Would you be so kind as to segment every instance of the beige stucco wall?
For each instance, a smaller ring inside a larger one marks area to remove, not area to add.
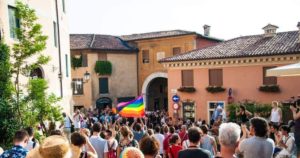
[[[45,0],[41,1],[31,0],[26,0],[22,2],[25,2],[32,8],[36,11],[36,15],[38,16],[38,22],[43,26],[42,30],[44,34],[48,36],[47,44],[46,48],[42,53],[51,57],[51,61],[47,64],[42,67],[44,74],[45,79],[48,81],[49,87],[48,92],[56,94],[57,96],[61,96],[60,89],[60,84],[58,76],[59,72],[59,60],[58,47],[54,47],[54,34],[53,21],[57,21],[56,16],[55,0]],[[68,19],[67,14],[63,12],[62,7],[62,1],[58,1],[59,18],[60,28],[60,35],[61,55],[61,59],[63,82],[63,95],[62,99],[59,104],[63,107],[65,112],[70,113],[71,111],[72,100],[70,63],[70,58],[67,59],[68,64],[66,64],[66,60],[65,55],[70,56],[69,40],[68,23]],[[10,38],[9,22],[8,13],[8,5],[15,6],[15,0],[1,0],[0,5],[0,12],[1,22],[3,25],[4,34],[5,38],[5,43],[11,45],[16,41]],[[29,79],[23,76],[21,80],[24,81],[24,85]],[[34,57],[27,61],[29,63],[36,59]],[[66,71],[67,66],[69,71],[67,77]]]
[[[101,97],[108,97],[112,99],[114,106],[116,103],[116,99],[119,97],[131,97],[137,96],[137,61],[136,63],[137,54],[132,52],[115,52],[97,51],[84,50],[80,51],[72,51],[72,54],[77,53],[82,53],[87,54],[88,60],[88,67],[81,67],[76,69],[72,69],[72,78],[83,78],[85,72],[88,71],[91,75],[91,79],[84,84],[84,95],[73,95],[74,101],[74,105],[78,105],[86,107],[86,108],[95,107],[95,101]],[[112,63],[112,74],[110,75],[100,76],[94,72],[94,68],[97,60],[98,60],[98,53],[107,53],[107,60]],[[99,77],[108,77],[109,94],[99,94]]]

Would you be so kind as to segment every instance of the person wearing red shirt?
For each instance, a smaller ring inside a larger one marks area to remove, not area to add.
[[[181,144],[182,146],[182,142],[188,139],[187,129],[186,125],[182,125],[181,128],[181,130],[179,134],[181,140]]]
[[[169,141],[170,145],[168,149],[168,157],[171,158],[178,158],[178,154],[180,150],[181,151],[182,150],[181,141],[181,140],[178,134],[173,134],[170,139]]]
[[[170,127],[169,129],[169,133],[167,134],[166,135],[164,140],[163,143],[164,157],[167,157],[168,153],[167,155],[169,146],[169,141],[171,137],[175,132],[175,128],[174,127]]]

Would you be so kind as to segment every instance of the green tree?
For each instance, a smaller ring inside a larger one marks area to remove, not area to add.
[[[13,52],[10,56],[15,60],[12,60],[12,72],[15,78],[15,105],[18,113],[17,117],[20,119],[21,123],[23,120],[21,119],[23,114],[21,109],[25,109],[24,104],[21,99],[24,98],[23,91],[25,87],[21,87],[20,80],[20,75],[26,75],[34,69],[40,66],[46,64],[50,60],[50,56],[46,56],[41,53],[46,47],[47,36],[42,34],[42,26],[35,21],[37,21],[37,17],[34,10],[29,8],[29,6],[24,4],[20,1],[16,1],[16,16],[20,21],[20,28],[15,28],[16,35],[18,39],[12,48]],[[26,63],[29,59],[31,62]],[[37,59],[34,62],[33,59]]]
[[[12,142],[13,135],[15,132],[19,127],[18,121],[15,119],[14,114],[14,110],[10,101],[10,100],[12,93],[11,73],[10,54],[9,47],[1,41],[0,46],[0,98],[0,143],[2,147],[5,146],[9,146]]]

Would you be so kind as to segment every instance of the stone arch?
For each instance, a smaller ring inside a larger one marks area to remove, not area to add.
[[[30,77],[33,78],[44,78],[45,77],[43,68],[41,67],[40,67],[33,69],[30,73]]]
[[[164,78],[168,79],[168,77],[167,73],[163,72],[156,72],[151,74],[145,79],[145,80],[142,87],[142,93],[144,101],[145,107],[147,107],[147,90],[149,85],[153,79],[160,78]]]

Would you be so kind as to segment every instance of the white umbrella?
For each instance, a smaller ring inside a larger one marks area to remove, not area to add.
[[[298,63],[292,64],[278,67],[271,69],[267,70],[267,71],[266,75],[269,76],[276,76],[280,77],[281,76],[300,76],[300,62]]]

